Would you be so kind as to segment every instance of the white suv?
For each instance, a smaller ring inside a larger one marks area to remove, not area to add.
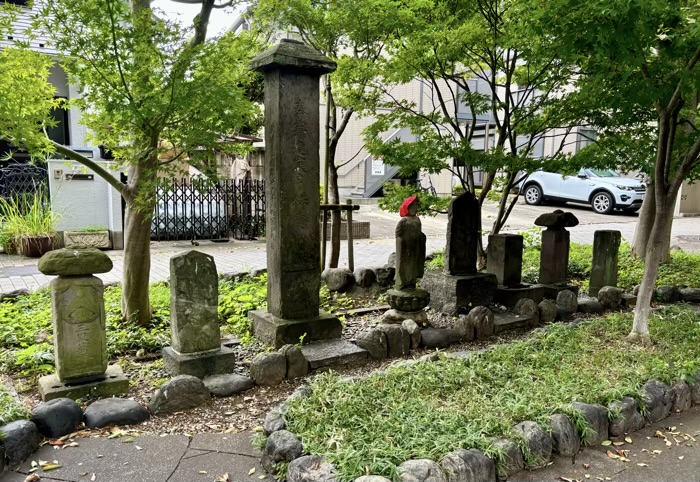
[[[527,204],[537,205],[547,200],[577,202],[590,204],[595,212],[602,214],[610,214],[615,208],[628,212],[634,212],[640,209],[647,188],[639,180],[619,176],[615,171],[604,169],[581,169],[577,176],[566,176],[556,173],[538,171],[531,174],[526,181],[522,191]]]

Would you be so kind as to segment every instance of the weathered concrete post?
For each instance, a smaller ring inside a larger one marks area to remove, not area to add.
[[[605,286],[616,286],[618,277],[618,262],[619,248],[621,241],[621,232],[613,230],[599,230],[594,232],[593,256],[589,292],[589,296],[596,297],[600,289]]]
[[[312,48],[298,41],[284,39],[252,60],[251,68],[264,73],[265,107],[265,136],[266,220],[268,283],[268,312],[254,311],[249,314],[255,335],[264,342],[277,346],[298,342],[302,335],[308,341],[340,337],[342,327],[338,319],[319,311],[320,266],[319,197],[319,76],[336,70],[336,64]]]
[[[54,337],[54,349],[56,373],[39,379],[39,391],[43,400],[65,397],[77,399],[90,395],[105,397],[127,393],[129,384],[118,365],[108,366],[103,282],[92,274],[108,272],[112,269],[112,261],[107,255],[94,248],[72,248],[52,251],[40,258],[38,269],[46,275],[59,275],[51,283],[52,314]]]

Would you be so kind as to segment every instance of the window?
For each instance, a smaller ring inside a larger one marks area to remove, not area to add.
[[[595,130],[588,128],[579,128],[577,133],[576,150],[578,151],[591,144],[597,139],[597,134]]]
[[[3,0],[7,3],[22,6],[27,6],[28,0]]]
[[[69,130],[68,110],[63,108],[53,109],[51,113],[52,118],[57,122],[56,126],[47,128],[48,137],[59,144],[66,145],[70,145]]]

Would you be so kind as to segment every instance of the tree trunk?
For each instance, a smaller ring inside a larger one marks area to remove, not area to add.
[[[151,318],[151,311],[149,295],[150,257],[150,233],[151,229],[150,214],[146,214],[143,208],[136,207],[133,202],[127,202],[125,225],[125,237],[122,291],[122,309],[123,317],[126,321],[136,323],[141,326],[145,327],[149,325]]]
[[[333,268],[337,268],[339,263],[341,228],[341,211],[333,211],[331,215],[331,249],[329,267]],[[340,204],[338,184],[338,170],[334,161],[335,153],[333,149],[331,157],[333,161],[329,163],[329,200],[331,204]]]
[[[632,244],[632,254],[641,259],[645,259],[648,243],[655,218],[656,206],[654,190],[653,184],[649,183],[647,187],[647,192],[641,208],[639,214],[638,220]]]
[[[658,269],[664,255],[666,233],[671,229],[674,204],[671,199],[672,192],[665,195],[666,199],[660,205],[663,209],[657,209],[653,221],[653,225],[648,239],[642,280],[636,304],[633,326],[629,338],[635,341],[639,340],[646,342],[649,338],[648,321],[651,303],[658,274]]]
[[[149,325],[152,315],[150,306],[149,285],[151,261],[150,250],[151,217],[156,204],[155,187],[157,180],[157,151],[153,147],[150,156],[144,159],[139,159],[135,164],[131,165],[128,174],[128,183],[123,195],[126,201],[124,257],[122,285],[122,315],[124,320],[145,327]],[[158,145],[155,137],[151,142],[152,146]]]

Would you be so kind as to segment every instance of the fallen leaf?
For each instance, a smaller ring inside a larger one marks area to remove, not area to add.
[[[137,445],[135,445],[135,448],[138,450],[143,450],[143,448]]]
[[[584,469],[588,469],[590,468],[590,464],[584,463],[583,466]]]
[[[605,440],[600,444],[603,446],[607,446],[611,445],[612,442],[609,440]]]
[[[207,475],[207,471],[201,470],[197,473],[205,475],[206,473]]]
[[[657,455],[662,453],[662,451],[660,450],[654,450],[653,449],[652,454],[656,454]]]
[[[232,482],[228,473],[225,473],[224,475],[216,479],[216,482]]]
[[[613,445],[616,446],[620,446],[624,445],[625,442],[615,441],[617,442],[613,442]]]
[[[260,479],[261,480],[266,478],[266,475],[264,474],[259,476],[258,475],[258,479]]]
[[[618,459],[620,458],[619,455],[615,454],[609,450],[607,452],[607,456],[610,458],[614,459]]]
[[[683,460],[684,458],[684,456],[678,456],[679,461],[680,460]]]
[[[248,473],[249,476],[254,474],[256,470],[254,466],[253,468],[250,469]]]
[[[562,476],[560,476],[559,479],[560,480],[564,482],[574,482],[574,479],[567,478]]]
[[[58,464],[45,464],[41,466],[41,467],[43,471],[49,471],[58,469],[62,467],[62,465]]]
[[[64,442],[62,440],[58,439],[56,440],[50,440],[48,443],[53,446],[60,446],[64,445]]]
[[[133,439],[131,438],[127,438],[123,440],[122,439],[122,443],[132,443],[133,441]]]
[[[41,480],[40,476],[36,474],[29,474],[24,480],[24,482],[36,482]]]
[[[632,444],[633,443],[632,438],[628,436],[627,438],[626,436],[624,440],[629,444]]]
[[[590,479],[591,475],[590,477],[590,474],[584,474],[584,476],[586,479]]]
[[[643,467],[648,467],[648,464],[644,463],[637,463],[638,466]]]
[[[94,482],[96,479],[96,475],[97,474],[93,473],[90,479],[90,480]]]

